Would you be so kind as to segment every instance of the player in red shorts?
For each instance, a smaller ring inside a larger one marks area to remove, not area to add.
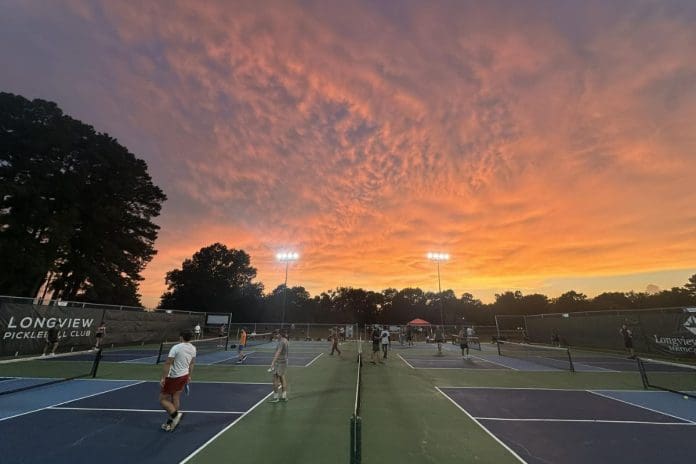
[[[181,420],[183,413],[179,412],[181,394],[187,384],[190,380],[196,355],[196,348],[190,342],[193,336],[191,332],[187,331],[182,333],[180,337],[181,343],[176,344],[170,349],[167,360],[164,364],[164,369],[160,383],[161,389],[159,398],[160,404],[169,415],[167,422],[162,425],[162,429],[166,431],[173,431],[177,426]]]

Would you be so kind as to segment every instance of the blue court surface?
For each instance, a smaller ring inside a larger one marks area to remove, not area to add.
[[[664,392],[626,391],[602,391],[500,388],[442,388],[436,388],[448,399],[506,448],[521,462],[531,464],[561,463],[566,464],[607,463],[616,464],[655,463],[666,464],[692,462],[696,454],[696,401],[682,399],[680,395]]]
[[[463,358],[460,353],[445,349],[440,355],[435,352],[429,355],[406,353],[399,353],[398,356],[410,367],[416,369],[504,369],[516,371],[541,372],[548,372],[569,371],[569,364],[567,360],[542,357],[529,356],[522,358],[501,356],[493,352],[487,351],[482,352],[472,351],[468,360]],[[607,356],[574,356],[573,361],[574,369],[579,372],[638,372],[637,361]]]
[[[158,382],[78,380],[0,397],[0,436],[2,440],[2,464],[77,463],[169,463],[182,462],[194,455],[215,437],[233,425],[271,394],[271,385],[261,383],[239,383],[195,382],[191,384],[190,396],[182,396],[181,404],[184,417],[175,432],[164,432],[160,427],[167,417],[158,404],[159,386]]]

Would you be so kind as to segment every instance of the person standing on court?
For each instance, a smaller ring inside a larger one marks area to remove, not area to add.
[[[269,371],[273,373],[273,397],[269,402],[276,403],[280,401],[284,402],[288,401],[287,394],[287,380],[286,375],[288,359],[288,353],[289,343],[285,331],[279,331],[276,329],[275,334],[277,341],[277,347]]]
[[[413,336],[412,327],[409,325],[407,325],[406,328],[406,338],[408,346],[411,347],[413,346]]]
[[[334,355],[334,351],[338,352],[339,357],[342,353],[338,347],[339,338],[339,334],[337,328],[336,330],[332,330],[331,335],[330,335],[332,339],[332,347],[330,355]]]
[[[247,336],[246,327],[243,327],[239,335],[239,340],[237,348],[238,348],[238,357],[237,364],[241,364],[248,357],[243,352],[244,349],[247,342]]]
[[[633,345],[632,332],[627,326],[626,324],[623,324],[621,330],[620,328],[620,333],[623,337],[624,345],[626,350],[629,355],[628,359],[635,359],[635,354]]]
[[[166,431],[173,431],[178,425],[182,418],[183,414],[179,411],[180,405],[180,396],[185,387],[190,381],[196,355],[196,349],[194,345],[190,343],[193,335],[189,330],[181,334],[179,343],[173,346],[170,350],[167,359],[164,364],[162,376],[160,381],[161,389],[159,399],[160,404],[167,413],[169,417],[166,423],[162,424],[162,429]]]
[[[379,326],[375,325],[371,334],[372,346],[372,356],[371,363],[376,365],[379,361],[380,339],[381,332],[380,334]]]
[[[388,348],[389,346],[390,340],[390,334],[386,325],[384,325],[382,330],[380,334],[381,344],[383,355],[383,359],[387,359]]]
[[[45,345],[44,347],[42,356],[46,356],[49,347],[51,347],[50,355],[54,357],[59,343],[58,333],[58,329],[54,326],[55,327],[50,327],[46,333]]]
[[[106,326],[104,321],[102,321],[98,327],[96,331],[96,339],[94,348],[97,349],[99,348],[102,340],[105,335],[106,331]]]
[[[466,327],[462,327],[459,332],[458,336],[460,347],[462,354],[463,359],[469,359],[469,354],[468,335]]]
[[[434,337],[435,341],[437,344],[438,354],[442,354],[442,345],[445,341],[444,330],[441,326],[436,326]]]

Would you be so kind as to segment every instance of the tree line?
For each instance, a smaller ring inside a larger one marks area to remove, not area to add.
[[[53,102],[0,92],[0,294],[133,306],[142,306],[138,289],[143,269],[156,254],[155,243],[159,228],[153,221],[159,215],[166,196],[152,181],[146,164],[113,138],[67,115]],[[286,321],[309,322],[404,322],[419,317],[437,323],[458,324],[464,322],[482,325],[493,323],[494,314],[528,314],[691,305],[696,304],[696,274],[683,286],[653,294],[609,292],[590,298],[572,290],[557,298],[511,291],[496,295],[494,303],[484,304],[468,292],[458,296],[450,289],[438,294],[415,288],[371,290],[341,286],[312,297],[301,285],[286,289],[282,284],[266,294],[263,284],[255,281],[256,272],[247,253],[216,243],[202,249],[166,275],[167,290],[161,297],[160,308],[231,313],[235,321],[281,321],[284,311]]]
[[[369,324],[376,323],[404,323],[416,318],[422,318],[432,323],[494,325],[496,314],[512,314],[523,315],[601,310],[634,309],[696,305],[696,273],[682,286],[654,293],[618,292],[605,292],[591,299],[581,293],[569,291],[554,299],[537,293],[525,295],[518,291],[509,291],[495,295],[495,302],[485,304],[468,292],[458,296],[450,288],[440,294],[416,288],[389,288],[378,292],[361,288],[341,287],[323,292],[312,297],[303,286],[286,287],[282,284],[265,294],[262,283],[255,283],[256,269],[251,266],[251,257],[244,250],[229,249],[219,242],[200,250],[184,261],[181,268],[168,272],[166,280],[168,290],[162,295],[160,307],[231,314],[234,322],[280,322],[284,318],[284,322],[349,323]]]

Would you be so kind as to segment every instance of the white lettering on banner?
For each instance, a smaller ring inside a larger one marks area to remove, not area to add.
[[[681,336],[672,337],[653,335],[654,341],[656,344],[673,353],[689,353],[696,354],[696,338],[689,338]]]
[[[11,316],[2,336],[2,340],[44,340],[47,336],[47,329],[52,328],[59,328],[58,339],[90,337],[92,333],[91,329],[94,324],[94,319],[90,318],[75,318],[37,317],[27,316],[17,320],[15,316]],[[29,330],[31,329],[41,329],[39,330]]]

